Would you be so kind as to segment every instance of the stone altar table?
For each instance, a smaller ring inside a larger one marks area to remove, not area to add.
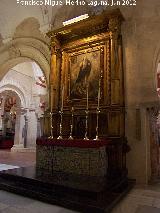
[[[97,141],[91,140],[86,141],[82,140],[59,140],[55,139],[39,138],[37,141],[37,148],[36,155],[37,153],[36,162],[37,168],[43,169],[51,173],[54,171],[80,175],[93,176],[102,176],[100,177],[106,176],[108,164],[106,151],[106,147],[110,140],[101,140]]]

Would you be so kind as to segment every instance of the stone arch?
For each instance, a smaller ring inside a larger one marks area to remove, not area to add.
[[[22,93],[22,90],[14,85],[8,84],[4,84],[6,85],[2,85],[0,88],[0,93],[3,93],[5,91],[12,91],[13,92],[19,97],[20,101],[20,107],[25,108],[27,107],[27,102],[25,98],[26,97],[24,93],[23,91]]]
[[[50,53],[49,46],[42,41],[38,39],[32,38],[16,38],[16,39],[0,48],[0,79],[4,78],[3,77],[11,67],[13,67],[19,63],[29,60],[32,60],[36,62],[40,67],[44,73],[45,77],[46,77],[47,85],[49,84],[50,64]]]
[[[14,145],[16,144],[17,138],[19,134],[19,128],[16,127],[19,125],[21,116],[20,114],[22,110],[26,108],[26,102],[25,97],[26,97],[23,91],[20,90],[22,89],[17,86],[12,84],[5,84],[5,82],[1,82],[0,88],[0,92],[2,95],[2,96],[6,94],[6,92],[9,92],[9,95],[12,95],[16,97],[16,117],[14,129]],[[4,138],[6,136],[6,132],[7,124],[5,119],[4,119],[1,121],[3,126],[3,134]],[[4,109],[2,109],[3,111],[3,115],[5,115],[3,118],[7,118],[6,117],[6,112],[5,114]],[[12,118],[7,116],[8,117],[7,122],[8,122],[8,119]],[[22,129],[23,125],[22,124],[20,128]],[[13,126],[11,128],[13,131]],[[4,85],[2,84],[4,83]]]
[[[16,107],[16,115],[15,130],[14,145],[11,150],[14,151],[24,151],[24,148],[28,150],[35,151],[36,140],[37,128],[37,122],[35,110],[32,108],[30,108],[30,101],[28,92],[18,81],[11,79],[5,80],[5,79],[0,82],[0,93],[7,91],[14,93],[17,98],[15,99],[18,101]],[[32,129],[31,134],[28,133],[28,134],[24,136],[23,132],[25,127],[29,125],[30,125],[30,129]],[[30,118],[34,117],[34,121],[35,121],[33,126],[34,130],[31,128],[32,124],[30,121],[29,116]]]

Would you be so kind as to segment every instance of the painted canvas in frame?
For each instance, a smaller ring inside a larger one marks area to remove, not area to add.
[[[75,100],[79,99],[81,100],[86,99],[87,91],[87,84],[88,86],[88,93],[89,99],[94,99],[97,97],[98,93],[99,82],[101,65],[101,53],[100,49],[95,49],[95,50],[79,52],[70,56],[70,63],[69,67],[70,77],[70,82],[69,88],[70,86],[70,92],[69,97],[70,95],[70,100]]]

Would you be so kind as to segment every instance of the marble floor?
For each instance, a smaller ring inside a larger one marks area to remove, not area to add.
[[[43,212],[50,213],[75,213],[75,211],[73,211],[63,208],[59,207],[54,205],[48,204],[41,202],[25,197],[24,197],[14,194],[4,191],[0,190],[0,213],[45,213]]]
[[[6,164],[10,165],[19,166],[23,167],[30,166],[34,165],[36,162],[36,153],[34,152],[12,152],[9,150],[0,149],[0,164]]]
[[[160,213],[160,184],[155,184],[157,185],[152,185],[144,187],[140,186],[135,186],[119,203],[112,211],[112,213]],[[77,213],[73,211],[53,205],[45,203],[32,199],[0,190],[0,213],[45,213],[43,212],[52,213]],[[9,166],[30,166],[35,164],[35,160],[36,158],[35,153],[14,153],[7,150],[0,150],[0,170],[12,168]]]
[[[158,186],[159,190],[155,189],[139,188],[136,187],[130,191],[130,192],[112,211],[112,213],[160,213],[160,186]],[[69,210],[58,206],[45,203],[32,199],[0,190],[0,213],[45,213],[43,212],[51,213],[76,213],[76,211]]]
[[[148,186],[144,187],[136,186],[129,192],[119,204],[113,209],[112,213],[160,213],[160,185],[157,184],[153,186]]]

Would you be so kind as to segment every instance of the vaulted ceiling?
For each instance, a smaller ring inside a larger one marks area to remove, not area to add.
[[[34,28],[30,27],[34,25],[39,30],[43,33],[45,33],[51,29],[51,24],[53,28],[57,28],[62,26],[62,22],[71,18],[87,13],[90,15],[95,14],[101,13],[102,10],[106,8],[105,6],[91,6],[87,4],[92,0],[85,0],[85,6],[75,5],[73,6],[65,4],[66,0],[61,0],[62,4],[57,6],[45,5],[44,2],[61,2],[58,0],[24,0],[26,1],[18,0],[0,0],[0,44],[5,43],[10,40],[17,35],[17,27],[21,26],[21,32],[25,31],[24,26],[20,24],[26,22],[26,20],[29,20],[27,23],[29,27],[26,28],[27,30],[34,31]],[[132,14],[136,8],[132,7],[124,7],[120,8],[123,15],[128,18],[132,16]],[[43,5],[30,6],[26,6],[22,5],[22,2],[43,2]],[[113,7],[107,7],[108,9],[113,9]],[[138,3],[144,0],[137,0]],[[27,36],[27,32],[25,32],[24,35]],[[29,24],[30,21],[33,23],[29,25]],[[97,0],[98,3],[101,0]],[[20,38],[21,34],[20,32],[19,36]],[[76,2],[76,0],[71,0],[74,1]]]
[[[30,18],[28,17],[33,17],[37,19],[40,25],[40,28],[46,27],[44,26],[48,24],[49,20],[50,22],[49,18],[51,18],[51,13],[52,11],[55,15],[58,8],[56,7],[52,7],[32,6],[23,6],[17,3],[17,0],[0,0],[0,32],[3,39],[5,40],[12,37],[14,33],[17,26],[25,19]]]
[[[34,6],[24,6],[16,2],[20,2],[20,0],[0,0],[0,44],[2,42],[1,41],[6,42],[9,40],[11,40],[14,35],[16,29],[21,23],[23,21],[31,17],[36,19],[40,29],[43,32],[49,31],[48,30],[51,23],[56,27],[66,18],[72,18],[76,16],[77,15],[81,15],[87,12],[91,12],[91,7],[89,7],[86,3],[87,7],[73,6],[60,5],[56,6],[49,6],[41,5],[43,6],[38,5]],[[102,7],[92,7],[92,11],[96,11],[101,10]],[[59,19],[59,23],[57,23],[57,19]],[[27,0],[26,2],[32,2],[28,0]],[[35,0],[39,3],[41,1]],[[64,2],[64,0],[61,1]]]

